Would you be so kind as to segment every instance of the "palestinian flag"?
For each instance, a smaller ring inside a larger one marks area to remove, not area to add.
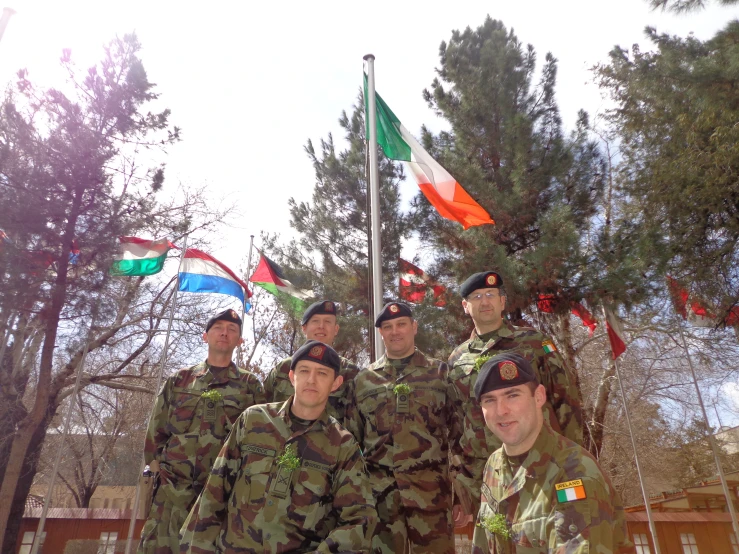
[[[459,222],[466,229],[472,226],[495,223],[488,214],[437,161],[431,157],[401,123],[380,96],[376,93],[377,140],[387,158],[407,162],[409,169],[426,198],[444,218]],[[365,114],[369,111],[367,86],[367,77],[365,73],[364,80]],[[365,117],[367,126],[370,118]]]
[[[169,249],[178,248],[167,239],[151,240],[125,236],[119,238],[121,245],[121,251],[110,270],[111,274],[117,276],[144,276],[153,275],[161,271]]]
[[[281,268],[267,257],[260,250],[260,261],[254,273],[249,279],[249,281],[278,297],[284,299],[297,312],[301,312],[305,310],[307,301],[313,297],[312,292],[300,289],[294,286],[290,281],[285,278]]]

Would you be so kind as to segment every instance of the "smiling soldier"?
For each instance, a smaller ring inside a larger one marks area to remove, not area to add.
[[[451,490],[448,473],[448,444],[447,433],[452,408],[448,394],[447,364],[423,355],[414,345],[418,326],[408,305],[392,301],[384,307],[375,321],[384,342],[386,354],[357,375],[351,414],[348,418],[350,429],[359,438],[367,463],[373,494],[377,502],[379,525],[372,544],[374,553],[398,554],[409,551],[419,553],[447,554],[454,552],[453,533],[451,518]]]
[[[182,552],[200,554],[216,552],[229,553],[300,553],[315,552],[368,553],[377,518],[359,446],[351,434],[326,412],[329,394],[341,386],[340,357],[330,346],[317,341],[309,341],[293,354],[289,376],[295,392],[286,402],[265,404],[247,409],[237,422],[215,462],[202,494],[197,500],[182,529]]]
[[[193,503],[201,491],[211,467],[235,421],[246,407],[265,402],[262,385],[255,375],[238,367],[231,361],[234,349],[242,342],[241,334],[242,320],[234,310],[225,310],[208,320],[203,338],[208,345],[208,356],[205,362],[180,371],[166,381],[156,400],[148,427],[144,452],[146,463],[159,468],[156,486],[148,519],[143,528],[138,552],[149,554],[173,554],[179,552],[178,532]]]
[[[623,554],[633,552],[633,547],[628,539],[623,508],[617,493],[592,456],[580,446],[553,430],[545,421],[542,409],[546,401],[546,390],[538,381],[536,372],[525,358],[514,353],[504,353],[490,359],[483,364],[474,387],[475,397],[480,403],[487,426],[504,445],[490,456],[484,469],[481,502],[473,539],[473,553],[513,554],[517,553],[540,554],[559,552],[570,554],[586,554],[593,551],[602,554]]]

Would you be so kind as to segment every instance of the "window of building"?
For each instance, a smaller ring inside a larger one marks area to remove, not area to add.
[[[36,533],[28,531],[29,532],[24,532],[22,539],[21,546],[19,550],[19,554],[30,554],[32,547],[35,534]]]
[[[651,554],[651,552],[648,539],[647,534],[634,534],[633,538],[636,552],[636,554]]]
[[[732,548],[733,554],[739,554],[739,544],[737,541],[736,535],[734,533],[730,533],[730,540]]]
[[[117,532],[102,532],[101,534],[99,547],[98,548],[98,554],[115,554],[115,544],[117,540]]]
[[[690,533],[681,533],[680,535],[683,553],[684,554],[699,554],[698,548],[694,534]]]

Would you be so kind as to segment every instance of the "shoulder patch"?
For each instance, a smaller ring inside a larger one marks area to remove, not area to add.
[[[581,500],[586,498],[585,488],[581,479],[573,480],[555,484],[555,488],[558,502],[563,503]]]
[[[544,340],[542,343],[542,347],[546,353],[550,353],[558,351],[552,340]]]

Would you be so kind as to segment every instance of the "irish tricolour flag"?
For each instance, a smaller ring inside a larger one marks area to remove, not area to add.
[[[390,159],[407,162],[409,169],[426,198],[436,209],[442,217],[459,222],[466,229],[472,226],[494,223],[487,212],[466,192],[453,176],[429,155],[401,123],[380,96],[376,93],[377,140],[385,155]],[[365,113],[369,112],[368,104],[367,79],[366,74],[364,78]]]
[[[179,273],[179,290],[187,292],[214,293],[229,295],[238,298],[245,306],[245,312],[249,309],[245,299],[252,296],[246,283],[237,277],[235,273],[222,263],[210,255],[194,248],[188,248],[181,262]]]
[[[144,276],[153,275],[161,271],[169,249],[178,248],[167,239],[151,240],[134,237],[123,236],[118,238],[121,244],[121,251],[110,270],[111,275],[122,276]]]
[[[558,502],[563,503],[586,498],[585,490],[581,479],[578,479],[570,481],[556,484],[555,486]]]
[[[301,312],[305,310],[307,301],[313,297],[312,292],[298,288],[287,280],[281,268],[260,251],[260,261],[254,273],[248,280],[274,295],[282,299],[289,304],[294,311]]]

